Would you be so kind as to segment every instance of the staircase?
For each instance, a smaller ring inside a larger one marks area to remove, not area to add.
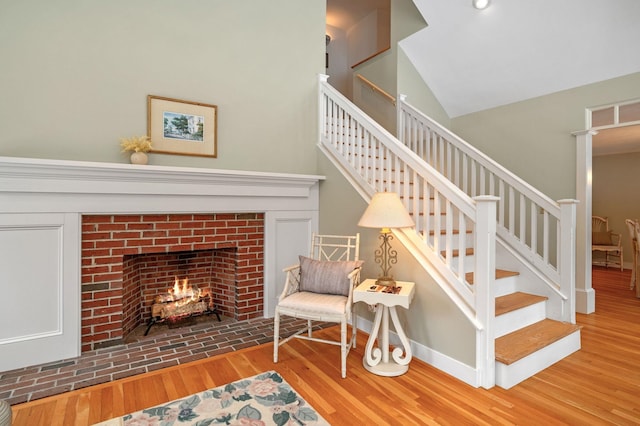
[[[475,378],[470,384],[487,388],[497,385],[508,389],[580,348],[580,329],[575,323],[575,200],[554,202],[412,107],[401,97],[398,103],[398,139],[390,134],[329,85],[323,75],[320,82],[320,147],[367,202],[378,191],[396,191],[417,224],[414,229],[394,230],[396,237],[433,278],[477,330]]]

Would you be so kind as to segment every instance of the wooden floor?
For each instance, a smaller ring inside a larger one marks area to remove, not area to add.
[[[14,425],[87,425],[191,394],[265,371],[275,369],[324,417],[333,425],[400,425],[423,424],[454,425],[606,425],[640,425],[640,302],[629,289],[630,273],[594,268],[594,287],[597,292],[596,314],[578,316],[578,323],[582,325],[582,350],[509,390],[473,388],[414,358],[408,373],[396,378],[379,377],[364,370],[361,363],[366,336],[360,335],[359,347],[349,355],[347,379],[340,379],[338,347],[297,340],[282,347],[279,364],[272,363],[272,345],[268,344],[64,394],[13,406]],[[320,333],[339,336],[339,329],[332,328]]]

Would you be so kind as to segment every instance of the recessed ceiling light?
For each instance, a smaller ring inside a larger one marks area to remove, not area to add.
[[[473,5],[476,9],[480,9],[481,10],[486,8],[489,6],[490,0],[473,0]]]

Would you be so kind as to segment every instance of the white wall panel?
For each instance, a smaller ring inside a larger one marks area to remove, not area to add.
[[[265,219],[265,230],[267,247],[265,247],[265,291],[264,312],[266,317],[273,317],[278,298],[284,287],[286,275],[282,270],[287,267],[298,263],[299,255],[309,256],[311,237],[312,233],[318,231],[318,211],[301,211],[297,212],[269,212]],[[273,235],[272,239],[268,235]]]
[[[0,214],[0,292],[5,302],[0,310],[0,372],[35,364],[77,356],[80,352],[79,316],[79,216],[75,214]]]
[[[62,312],[61,299],[62,292],[61,279],[61,268],[59,251],[62,240],[61,227],[44,227],[0,228],[0,281],[2,289],[3,307],[0,311],[0,323],[12,325],[0,328],[0,344],[17,339],[60,333]]]

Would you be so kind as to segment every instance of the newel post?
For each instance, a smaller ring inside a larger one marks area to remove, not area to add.
[[[575,316],[576,308],[576,207],[579,201],[571,199],[558,200],[560,207],[559,251],[560,255],[558,268],[560,277],[560,292],[568,297],[567,301],[563,304],[562,313],[562,320],[568,322],[575,324],[576,320]]]
[[[322,145],[323,141],[323,137],[326,137],[327,115],[326,108],[325,106],[326,102],[324,92],[324,85],[328,84],[329,76],[324,74],[319,74],[318,77],[318,140],[318,144]]]
[[[399,94],[398,99],[396,105],[397,118],[396,119],[396,135],[397,139],[401,141],[402,143],[406,145],[406,141],[404,140],[406,128],[403,110],[403,106],[407,98],[407,95]]]
[[[495,242],[497,221],[496,216],[498,197],[485,195],[472,198],[476,203],[476,220],[474,233],[475,241],[474,257],[475,261],[474,270],[474,288],[476,317],[483,328],[479,330],[476,345],[476,369],[479,375],[479,381],[481,386],[488,389],[495,385],[495,332],[494,328],[495,312],[495,291],[494,286],[495,278],[496,246]]]

